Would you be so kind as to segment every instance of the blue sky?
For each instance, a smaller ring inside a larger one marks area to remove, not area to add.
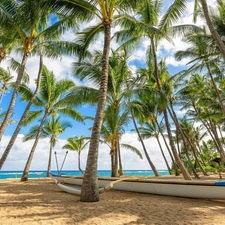
[[[30,150],[33,143],[33,140],[25,143],[22,142],[23,135],[28,132],[29,127],[24,127],[21,131],[2,170],[23,170]],[[175,44],[174,45],[166,41],[162,41],[159,45],[158,55],[160,56],[167,57],[166,61],[171,74],[174,74],[184,69],[185,65],[188,61],[176,62],[173,56],[177,50],[183,50],[188,46],[180,40],[180,37],[173,40]],[[61,79],[63,76],[74,80],[78,86],[80,82],[72,77],[71,64],[75,58],[66,56],[59,60],[44,59],[44,63],[48,69],[53,71],[57,79]],[[73,121],[73,127],[68,129],[64,134],[60,136],[58,141],[54,150],[58,153],[59,161],[63,159],[65,152],[62,147],[66,142],[66,138],[73,136],[90,135],[88,128],[92,126],[92,122],[88,121],[85,125]],[[34,170],[45,170],[47,166],[49,143],[49,139],[44,139],[39,141],[31,167]],[[124,169],[150,169],[146,159],[141,160],[135,155],[127,150],[122,150],[122,160],[123,158]],[[148,150],[153,162],[155,163],[157,169],[165,169],[166,167],[159,150],[156,140],[151,139],[145,141]],[[145,58],[146,49],[149,44],[147,40],[143,40],[142,45],[133,52],[131,61],[131,65],[134,70],[138,67],[140,67]],[[99,156],[99,169],[110,169],[110,157],[108,147],[104,145],[100,145]],[[38,69],[38,57],[33,57],[28,60],[27,69],[31,77],[31,87],[34,87],[34,82]],[[122,137],[122,142],[134,145],[142,151],[140,143],[138,142],[136,134],[130,132],[130,127],[128,127],[126,134]],[[2,154],[14,129],[15,129],[16,123],[9,125],[1,142],[0,151],[0,155]],[[69,156],[63,168],[77,170],[77,156],[76,152],[69,152]],[[188,2],[188,9],[187,13],[179,22],[179,24],[186,24],[192,22],[193,1]],[[19,98],[16,103],[15,111],[13,119],[19,119],[27,103],[21,102]],[[94,116],[95,112],[94,108],[86,105],[78,109],[81,114],[85,115]],[[6,110],[10,100],[11,92],[4,97],[1,107],[3,111]],[[88,148],[81,153],[81,166],[84,170],[85,167]],[[74,34],[69,30],[62,38],[66,40],[74,40]],[[3,61],[0,66],[7,68],[7,61]],[[52,169],[57,169],[53,158]],[[95,45],[101,47],[101,40]],[[112,48],[116,47],[116,43],[112,43]],[[169,0],[167,4],[173,1]],[[203,22],[199,21],[199,25]],[[15,57],[19,60],[18,56]],[[164,153],[168,156],[167,152]]]

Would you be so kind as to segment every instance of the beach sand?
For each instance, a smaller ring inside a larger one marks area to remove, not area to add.
[[[93,203],[83,203],[79,201],[80,197],[78,196],[62,192],[50,179],[31,179],[25,183],[19,182],[19,180],[6,180],[0,182],[0,225],[16,225],[20,224],[35,225],[39,224],[54,225],[74,224],[77,225],[157,225],[193,224],[200,225],[204,224],[217,225],[225,224],[225,200],[214,200],[192,199],[174,197],[160,196],[145,194],[134,193],[122,191],[109,190],[100,195],[100,201]]]

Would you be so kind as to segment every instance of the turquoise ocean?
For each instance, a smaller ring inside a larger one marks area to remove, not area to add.
[[[124,170],[124,175],[127,176],[154,176],[153,172],[150,170]],[[2,180],[10,178],[21,178],[23,171],[0,171],[0,180]],[[46,176],[46,171],[41,171],[30,171],[28,175],[28,178],[45,178]],[[61,174],[71,176],[78,176],[83,175],[79,172],[81,171],[63,170],[61,173]],[[109,170],[98,170],[98,176],[111,176],[111,171]],[[160,175],[169,175],[169,172],[166,170],[159,170]],[[56,171],[52,171],[52,175],[53,174],[57,175],[59,173]]]

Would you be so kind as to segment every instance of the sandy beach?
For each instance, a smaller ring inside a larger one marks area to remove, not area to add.
[[[31,179],[25,183],[19,182],[19,180],[6,180],[0,182],[0,224],[5,225],[30,224],[28,225],[44,224],[49,225],[54,224],[62,225],[66,224],[87,225],[145,225],[186,224],[208,224],[212,225],[216,224],[220,225],[225,223],[225,200],[213,200],[191,199],[143,194],[120,191],[110,190],[100,195],[100,201],[95,203],[81,203],[78,196],[62,192],[50,179]]]

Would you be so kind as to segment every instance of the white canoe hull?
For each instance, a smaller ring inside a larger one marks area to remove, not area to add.
[[[115,184],[112,187],[112,189],[142,193],[147,193],[151,194],[172,196],[181,197],[194,198],[217,199],[225,199],[225,187],[222,182],[218,182],[222,184],[223,185],[218,186],[215,185],[216,181],[205,181],[199,180],[191,181],[179,180],[157,179],[143,179],[137,178],[136,179],[130,178],[134,180],[125,180]],[[82,177],[70,178],[63,176],[54,176],[58,181],[70,184],[82,185],[83,179]],[[118,180],[118,178],[101,178],[103,177],[99,178],[98,177],[99,187],[104,187],[108,185],[112,182]]]
[[[77,195],[80,195],[81,193],[81,188],[69,186],[65,184],[60,183],[60,179],[56,179],[58,178],[54,176],[51,176],[52,180],[55,182],[59,189],[60,189],[65,192]],[[104,192],[104,188],[100,188],[99,191],[99,193],[103,193]]]

